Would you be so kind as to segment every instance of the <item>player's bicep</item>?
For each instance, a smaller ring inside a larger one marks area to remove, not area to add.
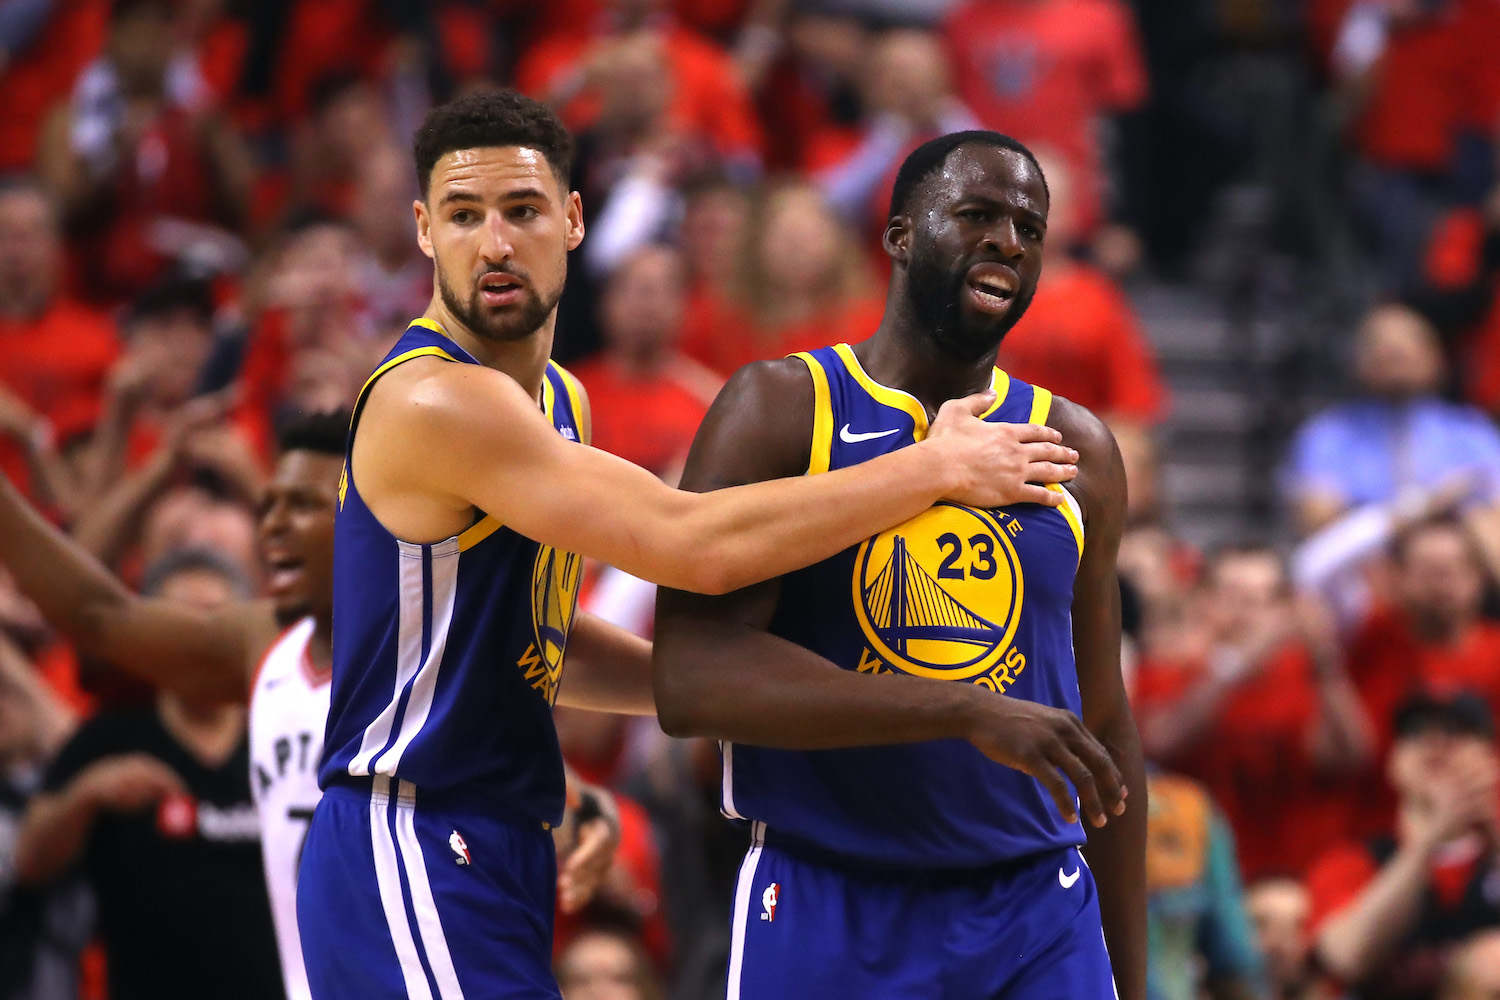
[[[701,492],[798,475],[806,469],[812,440],[813,396],[810,373],[801,361],[787,360],[750,366],[737,373],[721,391],[696,434],[682,477],[682,489]],[[658,591],[654,659],[658,712],[669,711],[675,698],[685,697],[683,681],[689,672],[738,667],[732,652],[735,638],[768,627],[782,589],[777,577],[718,597],[662,588]]]
[[[1120,669],[1121,603],[1116,564],[1123,528],[1127,496],[1123,461],[1112,434],[1090,411],[1059,397],[1048,423],[1062,431],[1065,443],[1079,451],[1079,477],[1070,485],[1085,513],[1085,543],[1075,580],[1072,610],[1075,656],[1086,725],[1097,733],[1115,721],[1127,703]]]

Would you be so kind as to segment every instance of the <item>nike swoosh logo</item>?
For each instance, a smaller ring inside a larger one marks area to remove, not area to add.
[[[1065,874],[1061,868],[1059,868],[1058,878],[1061,885],[1064,889],[1069,889],[1076,883],[1081,874],[1081,868],[1075,867],[1075,871],[1069,875]]]
[[[847,422],[840,430],[839,435],[841,440],[850,444],[886,437],[900,432],[899,428],[876,432],[852,433]]]

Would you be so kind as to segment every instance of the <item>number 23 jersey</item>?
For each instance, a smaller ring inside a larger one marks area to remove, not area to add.
[[[1019,698],[1080,713],[1081,702],[1073,652],[1071,614],[1074,579],[1084,542],[1080,511],[1067,491],[1059,509],[1029,503],[985,511],[945,502],[832,558],[786,575],[769,630],[849,670],[874,674],[896,673],[979,686],[992,696]],[[944,868],[982,866],[1085,841],[1081,825],[1064,821],[1051,797],[1036,779],[991,761],[964,740],[794,752],[726,742],[721,806],[727,816],[764,822],[768,841],[833,854],[862,863],[893,867]],[[846,344],[801,354],[815,381],[815,416],[809,475],[854,465],[913,443],[927,434],[926,411],[913,396],[873,381]],[[1045,423],[1052,393],[994,370],[997,401],[982,418],[992,422]]]

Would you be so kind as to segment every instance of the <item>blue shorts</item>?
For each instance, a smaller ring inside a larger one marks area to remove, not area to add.
[[[551,835],[539,824],[501,819],[472,803],[457,808],[447,796],[428,806],[410,783],[376,777],[368,791],[344,787],[329,788],[318,805],[309,828],[299,871],[297,914],[309,983],[315,1000],[480,1000],[556,1000],[560,995],[551,967],[557,860]]]
[[[1057,849],[984,871],[888,872],[817,860],[764,844],[764,829],[758,822],[736,886],[727,1000],[1109,1000],[1118,1000],[1103,936],[1094,880],[1076,848]]]

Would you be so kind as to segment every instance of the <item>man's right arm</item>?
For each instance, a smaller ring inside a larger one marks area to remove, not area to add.
[[[945,404],[925,441],[850,469],[804,478],[798,468],[776,482],[755,482],[704,496],[669,488],[645,470],[597,450],[563,442],[514,379],[482,366],[411,361],[382,378],[369,397],[354,446],[353,470],[369,503],[372,481],[386,511],[404,508],[408,513],[445,503],[453,521],[476,507],[533,540],[593,557],[653,582],[703,593],[725,593],[817,561],[947,498],[985,508],[1025,501],[1057,506],[1060,495],[1035,484],[1072,479],[1075,456],[1054,429],[1029,425],[987,424],[973,417],[993,400],[984,394]],[[730,399],[764,394],[770,407],[786,405],[778,391],[791,364],[803,369],[795,391],[810,404],[813,384],[800,360],[754,364],[736,374],[722,394]]]
[[[104,660],[150,682],[200,697],[243,700],[247,693],[251,637],[268,627],[255,625],[273,620],[268,605],[237,604],[224,611],[209,613],[133,594],[100,563],[47,521],[22,498],[12,483],[0,476],[0,558],[25,594],[35,601],[50,622],[84,653]]]
[[[766,632],[779,595],[781,580],[774,579],[718,598],[662,589],[659,595],[654,652],[657,711],[663,729],[674,736],[702,736],[786,749],[821,749],[957,738],[980,742],[997,761],[1035,776],[1049,789],[1063,814],[1071,818],[1075,807],[1060,770],[1079,787],[1086,815],[1096,824],[1120,802],[1120,775],[1101,746],[1070,712],[995,695],[974,686],[891,674],[862,674],[844,669],[805,648]],[[798,361],[769,365],[753,391],[726,389],[707,416],[695,440],[683,478],[685,490],[714,490],[799,474],[807,466],[813,397],[806,368]],[[794,561],[807,562],[812,553],[805,553]]]

